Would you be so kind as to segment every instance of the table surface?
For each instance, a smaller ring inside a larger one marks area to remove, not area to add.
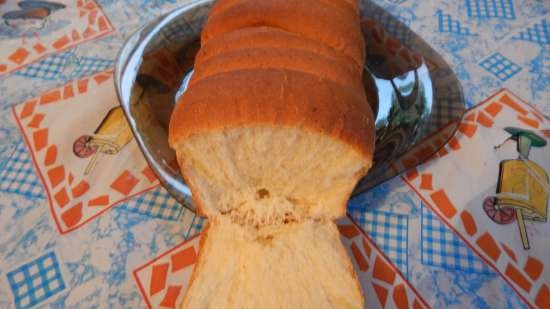
[[[124,127],[113,86],[112,71],[116,55],[127,36],[139,26],[186,1],[55,0],[47,4],[24,0],[0,0],[0,203],[0,308],[171,308],[180,301],[196,258],[199,234],[206,222],[178,205],[159,185],[132,139],[119,133]],[[516,142],[503,128],[514,127],[529,131],[549,141],[550,135],[550,65],[550,2],[543,0],[469,0],[457,1],[375,0],[419,34],[446,59],[461,80],[468,110],[456,136],[428,162],[349,201],[349,217],[338,221],[344,246],[348,249],[364,291],[368,308],[550,308],[550,224],[547,219],[550,146],[532,147],[527,159],[541,168],[537,169],[517,157]],[[523,204],[514,209],[494,197],[508,184]],[[115,133],[117,144],[101,143]]]

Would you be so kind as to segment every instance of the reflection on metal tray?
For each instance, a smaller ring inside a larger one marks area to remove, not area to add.
[[[362,14],[362,28],[367,46],[367,56],[364,74],[364,83],[369,102],[376,116],[376,146],[373,166],[368,175],[357,186],[355,194],[362,192],[421,163],[438,151],[455,132],[465,109],[462,89],[456,76],[447,63],[425,42],[404,24],[383,9],[369,1],[359,1]],[[190,1],[184,6],[158,18],[132,35],[122,49],[117,60],[115,77],[117,93],[135,137],[146,158],[164,186],[183,205],[194,210],[189,189],[185,184],[178,169],[174,151],[167,145],[167,130],[170,116],[177,97],[185,90],[186,79],[192,70],[195,55],[199,48],[200,33],[213,0]]]

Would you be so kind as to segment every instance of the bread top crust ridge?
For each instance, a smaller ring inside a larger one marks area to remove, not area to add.
[[[363,83],[356,72],[353,66],[346,66],[347,63],[335,60],[306,50],[287,48],[248,48],[227,52],[210,58],[196,67],[188,87],[192,87],[195,83],[207,77],[232,71],[258,69],[285,69],[302,72],[321,77],[339,84],[344,87],[349,88],[349,91],[362,97],[363,100],[366,100]]]
[[[333,9],[331,5],[314,0],[275,0],[265,1],[243,0],[219,13],[210,17],[205,25],[201,37],[201,44],[205,45],[211,40],[225,33],[248,27],[269,26],[291,32],[303,37],[316,40],[350,57],[362,68],[365,56],[365,47],[360,28],[358,15],[351,16],[342,11]]]
[[[323,57],[329,58],[341,63],[345,66],[354,68],[360,77],[363,71],[353,59],[314,39],[309,39],[281,29],[265,26],[258,26],[238,29],[221,35],[203,45],[200,49],[195,59],[195,67],[200,67],[202,63],[213,57],[238,50],[254,48],[271,48],[280,49],[285,48],[302,50],[318,54]]]
[[[358,15],[358,6],[356,1],[352,0],[319,0],[319,2],[325,3],[331,5],[335,8],[343,11],[351,15]],[[209,16],[213,16],[242,1],[243,0],[218,0],[214,5],[209,13]]]

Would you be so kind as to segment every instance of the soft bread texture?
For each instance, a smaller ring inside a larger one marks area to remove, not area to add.
[[[363,308],[362,297],[351,263],[340,241],[338,231],[334,223],[308,221],[290,224],[277,228],[270,227],[259,229],[237,225],[222,216],[210,221],[209,226],[203,236],[204,240],[194,274],[200,274],[192,278],[192,283],[182,303],[182,308],[273,309],[286,308],[339,309]]]
[[[344,215],[346,202],[355,184],[366,172],[367,160],[352,148],[333,138],[320,134],[292,127],[283,127],[275,129],[266,125],[227,129],[193,136],[188,138],[177,147],[178,161],[191,187],[201,212],[209,218],[221,214],[231,217],[237,222],[257,226],[281,224],[286,221],[327,218],[335,219]]]
[[[306,50],[286,48],[248,48],[224,53],[209,59],[196,68],[190,81],[189,86],[207,77],[221,73],[241,70],[260,69],[268,69],[272,68],[293,70],[317,76],[334,82],[346,87],[351,87],[350,91],[359,95],[363,94],[363,85],[360,79],[357,78],[357,74],[353,66],[347,66],[348,63],[335,60]]]
[[[374,120],[361,83],[365,49],[360,33],[356,2],[352,0],[222,0],[215,5],[201,36],[202,46],[195,61],[195,72],[187,90],[174,109],[169,126],[169,144],[176,152],[181,171],[192,192],[198,212],[208,217],[208,226],[201,240],[199,258],[181,307],[193,309],[222,308],[355,308],[363,308],[364,300],[350,261],[341,243],[333,220],[345,215],[347,201],[355,185],[371,166],[374,143]]]
[[[260,48],[268,48],[281,49],[286,48],[295,50],[296,49],[318,54],[323,57],[329,58],[335,61],[340,62],[347,67],[353,67],[360,76],[363,71],[353,59],[314,39],[308,39],[286,31],[276,28],[264,26],[239,29],[219,36],[215,40],[211,40],[206,44],[201,47],[195,59],[195,66],[198,67],[204,62],[211,58],[221,54],[228,53],[243,49]]]
[[[359,21],[358,16],[354,16],[335,9],[330,5],[316,0],[271,0],[267,1],[243,0],[217,14],[209,17],[201,36],[201,44],[206,44],[215,37],[239,29],[258,26],[269,26],[282,29],[310,39],[314,39],[350,57],[361,67],[365,56],[365,49],[360,29],[358,25]]]

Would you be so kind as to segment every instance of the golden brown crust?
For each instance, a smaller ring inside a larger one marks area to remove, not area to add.
[[[219,36],[202,46],[195,59],[195,66],[199,66],[205,61],[218,55],[242,49],[257,48],[286,48],[303,50],[318,54],[321,56],[345,63],[345,65],[353,67],[357,70],[358,74],[362,73],[363,68],[358,66],[356,62],[352,59],[316,40],[304,38],[293,33],[276,28],[264,26],[259,27],[255,27],[239,29]]]
[[[318,76],[335,82],[347,88],[354,93],[364,97],[364,89],[361,78],[357,73],[353,66],[348,66],[344,63],[304,50],[285,48],[248,48],[225,53],[211,58],[196,66],[189,87],[191,87],[199,81],[207,77],[221,73],[239,70],[258,69],[268,69],[268,68],[293,70]]]
[[[319,1],[333,6],[336,8],[344,11],[351,15],[358,15],[358,6],[357,1],[353,0],[319,0]],[[209,13],[209,17],[219,13],[228,8],[238,3],[243,0],[218,0],[214,5]]]
[[[249,27],[268,26],[282,29],[310,39],[314,39],[335,49],[354,59],[360,68],[364,64],[365,48],[359,25],[359,17],[350,15],[335,9],[330,5],[314,0],[274,0],[266,1],[242,0],[208,19],[201,36],[201,43],[204,45],[214,38],[221,35],[235,30]]]
[[[295,71],[271,69],[256,69],[224,73],[206,78],[195,84],[182,96],[173,113],[169,129],[169,142],[172,148],[176,148],[180,141],[194,134],[206,133],[227,128],[241,127],[261,125],[299,127],[329,136],[347,143],[364,156],[367,162],[371,162],[374,145],[374,125],[372,112],[367,102],[358,95],[331,81],[312,75]]]

